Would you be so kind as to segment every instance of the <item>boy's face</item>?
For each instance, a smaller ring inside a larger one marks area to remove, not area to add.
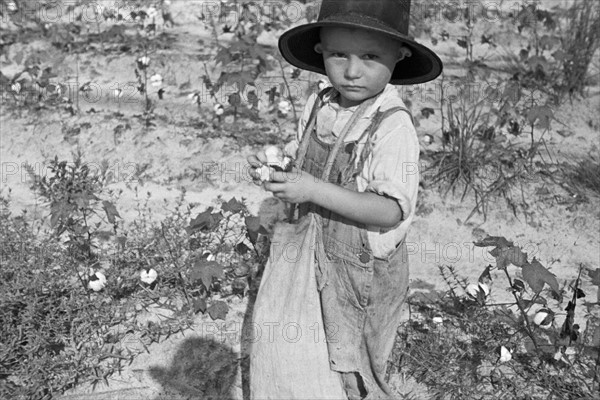
[[[397,61],[402,58],[400,47],[400,43],[384,35],[360,29],[334,28],[321,28],[320,38],[322,42],[315,46],[315,50],[323,55],[324,63],[327,75],[333,86],[340,94],[340,106],[349,107],[357,105],[381,92],[389,82]]]

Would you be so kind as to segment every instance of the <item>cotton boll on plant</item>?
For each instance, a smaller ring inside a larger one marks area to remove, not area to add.
[[[224,106],[219,103],[218,103],[214,105],[213,110],[216,116],[219,117],[224,114]]]
[[[88,287],[92,290],[97,292],[103,289],[106,285],[107,280],[105,275],[101,272],[95,272],[90,275],[88,283]]]
[[[163,81],[163,79],[161,75],[159,74],[155,74],[150,77],[151,85],[155,87],[159,87],[162,85]]]
[[[278,103],[278,116],[282,117],[286,117],[292,110],[292,106],[290,102],[286,100],[283,100]]]
[[[543,329],[548,329],[551,327],[554,320],[554,314],[551,310],[544,308],[540,308],[536,313],[533,319],[534,324],[538,326]]]
[[[486,298],[490,295],[490,289],[488,285],[480,282],[476,284],[469,284],[465,289],[466,294],[470,297],[476,300],[481,303],[485,303]]]
[[[512,358],[512,353],[509,349],[504,346],[501,346],[499,351],[500,355],[498,361],[498,362],[502,363],[509,362]]]
[[[140,277],[141,281],[149,285],[155,282],[158,276],[158,273],[152,268],[148,269],[143,269],[140,274]]]

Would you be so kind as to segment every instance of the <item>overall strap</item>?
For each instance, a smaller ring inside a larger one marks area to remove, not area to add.
[[[360,118],[366,115],[369,108],[375,103],[377,96],[375,96],[361,103],[356,111],[352,115],[348,122],[344,126],[333,147],[329,154],[321,179],[327,182],[336,157],[343,142],[348,133],[354,128]]]
[[[367,139],[359,156],[356,150],[358,146],[354,146],[354,150],[348,165],[342,173],[342,184],[347,183],[353,179],[362,171],[365,161],[372,149],[371,148],[373,144],[373,138],[382,121],[391,115],[399,111],[404,111],[413,119],[412,115],[407,108],[401,106],[397,106],[383,111],[377,110],[371,123],[358,140],[357,143],[359,143],[366,137]],[[356,163],[356,169],[354,166]]]
[[[302,168],[304,163],[307,152],[311,134],[314,128],[316,121],[316,117],[318,112],[322,107],[324,103],[324,97],[334,89],[331,86],[322,90],[318,95],[315,101],[305,128],[297,151],[295,163],[296,167],[300,169]]]

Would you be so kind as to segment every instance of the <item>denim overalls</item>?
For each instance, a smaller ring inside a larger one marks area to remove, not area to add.
[[[401,307],[405,300],[408,288],[408,257],[404,241],[398,245],[395,251],[386,260],[373,257],[365,227],[326,209],[310,203],[303,203],[298,208],[298,218],[310,213],[316,213],[322,221],[322,240],[325,257],[317,257],[317,281],[320,292],[324,323],[327,335],[330,365],[331,369],[340,372],[358,372],[368,393],[368,398],[386,398],[392,394],[384,381],[388,357],[392,351],[397,329],[401,321]],[[380,122],[393,112],[409,111],[404,108],[397,107],[388,111],[376,113],[370,126],[358,141],[366,144],[358,155],[356,142],[343,142],[334,161],[327,181],[357,191],[355,176],[361,169],[370,147],[370,141]],[[308,123],[302,141],[309,141],[304,144],[306,151],[301,169],[318,178],[322,176],[329,154],[334,146],[319,139],[314,124]],[[315,118],[323,101],[317,100],[311,118]],[[362,397],[354,395],[349,392],[349,399]],[[358,159],[358,168],[353,167]]]

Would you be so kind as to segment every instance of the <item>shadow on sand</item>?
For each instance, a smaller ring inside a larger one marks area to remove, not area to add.
[[[149,369],[150,376],[162,385],[168,397],[161,396],[154,400],[172,399],[179,397],[186,399],[227,400],[232,400],[230,393],[235,381],[238,364],[238,356],[226,346],[208,338],[195,337],[185,339],[180,346],[174,356],[171,365],[165,368],[155,367]]]

